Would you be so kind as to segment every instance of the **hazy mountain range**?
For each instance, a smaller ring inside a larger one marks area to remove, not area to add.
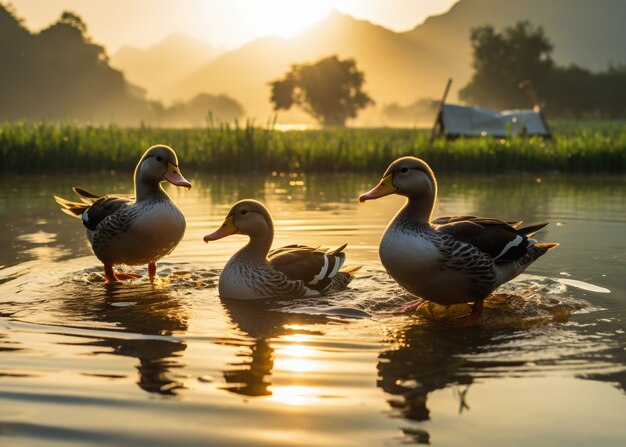
[[[113,67],[122,70],[129,81],[134,84],[140,85],[146,89],[148,97],[158,99],[171,97],[168,93],[168,87],[201,68],[223,52],[223,50],[211,46],[202,40],[190,37],[180,33],[176,33],[168,36],[158,43],[146,49],[142,49],[130,46],[123,46],[112,56],[110,62]],[[206,91],[203,89],[197,93]]]
[[[229,95],[243,104],[247,114],[262,121],[272,115],[268,82],[282,76],[293,63],[311,62],[318,58],[333,54],[356,59],[358,67],[366,73],[366,90],[376,100],[378,108],[363,113],[358,121],[362,124],[380,122],[380,106],[391,103],[407,104],[424,97],[439,98],[448,77],[455,78],[451,98],[455,99],[457,91],[469,80],[471,73],[471,53],[469,34],[472,27],[489,24],[501,29],[523,19],[542,26],[555,47],[553,55],[558,64],[575,64],[594,69],[604,69],[609,63],[626,64],[626,53],[622,43],[626,41],[626,3],[622,0],[554,0],[547,2],[543,0],[460,0],[446,13],[429,18],[410,31],[398,33],[377,25],[336,12],[332,13],[323,21],[312,26],[291,38],[266,37],[258,39],[235,50],[221,53],[208,45],[180,36],[170,38],[147,50],[123,48],[112,57],[112,64],[125,72],[130,80],[145,87],[159,98],[167,100],[186,100],[202,92]],[[296,113],[280,114],[281,121],[302,121],[306,116]]]

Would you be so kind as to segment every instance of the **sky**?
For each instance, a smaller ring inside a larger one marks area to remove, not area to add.
[[[396,31],[405,31],[413,28],[429,16],[446,12],[458,0],[8,0],[0,0],[0,2],[12,4],[18,16],[24,19],[27,27],[33,31],[38,31],[58,19],[64,9],[75,12],[84,20],[94,41],[107,47],[110,55],[123,45],[130,45],[145,48],[158,42],[171,33],[180,32],[203,40],[216,47],[233,49],[259,37],[270,35],[290,36],[323,19],[334,9],[360,19],[364,19]]]

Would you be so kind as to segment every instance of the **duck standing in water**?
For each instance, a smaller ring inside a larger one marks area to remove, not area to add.
[[[228,261],[219,278],[219,295],[224,298],[241,300],[271,298],[296,298],[331,293],[345,288],[360,267],[340,269],[345,261],[344,245],[334,250],[328,250],[300,245],[290,245],[270,251],[274,235],[273,221],[269,212],[263,204],[254,200],[242,200],[233,205],[221,227],[214,232],[204,237],[205,242],[214,241],[235,234],[249,235],[249,242]]]
[[[87,229],[87,237],[97,258],[104,264],[106,282],[138,277],[138,275],[114,272],[113,266],[117,264],[139,265],[147,264],[151,281],[156,273],[156,262],[164,256],[172,252],[182,239],[186,225],[185,218],[160,185],[165,181],[189,189],[192,185],[180,173],[177,156],[173,149],[164,145],[156,145],[147,150],[138,163],[134,174],[135,198],[107,195],[101,197],[77,187],[72,188],[80,198],[81,202],[73,202],[54,195],[62,211],[73,217],[80,218]]]
[[[388,168],[377,186],[359,197],[360,203],[392,194],[406,196],[407,201],[388,226],[380,242],[379,253],[383,265],[389,274],[404,288],[421,298],[443,305],[473,302],[471,314],[458,320],[458,325],[471,325],[478,321],[482,310],[484,299],[500,285],[516,277],[541,256],[559,244],[553,243],[538,243],[529,237],[548,223],[543,223],[518,229],[521,222],[504,222],[496,219],[471,216],[442,217],[431,221],[431,215],[436,201],[437,185],[434,174],[426,162],[414,157],[403,157],[393,162]],[[402,307],[403,311],[417,307],[423,301],[417,300]]]

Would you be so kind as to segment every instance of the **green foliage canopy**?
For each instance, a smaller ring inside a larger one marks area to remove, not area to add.
[[[528,98],[523,91],[518,88],[521,82],[529,80],[536,88],[541,99],[545,102],[546,110],[550,117],[579,118],[604,118],[617,119],[626,117],[626,66],[609,66],[607,70],[595,73],[575,65],[565,67],[557,66],[551,58],[552,45],[541,27],[536,27],[527,22],[520,22],[497,33],[491,25],[472,29],[470,37],[474,58],[473,63],[474,73],[472,79],[459,93],[461,99],[475,105],[497,109],[516,108],[527,108],[529,104]]]
[[[539,81],[546,78],[554,64],[550,56],[553,47],[541,27],[536,27],[527,22],[519,22],[500,33],[496,32],[491,25],[475,28],[471,31],[470,39],[474,57],[473,63],[474,73],[470,83],[459,91],[460,98],[471,103],[498,109],[516,107],[520,108],[528,106],[528,97],[517,87],[521,81],[529,80],[536,86]]]
[[[340,60],[337,55],[333,55],[322,59],[312,64],[293,65],[284,78],[271,82],[271,100],[274,105],[275,110],[288,109],[295,105],[301,108],[324,126],[333,126],[344,127],[347,119],[356,117],[358,110],[366,107],[374,102],[362,89],[364,82],[364,73],[357,69],[356,62],[352,59]]]

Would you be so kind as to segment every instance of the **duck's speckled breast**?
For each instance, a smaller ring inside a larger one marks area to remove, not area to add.
[[[137,204],[123,229],[117,232],[110,238],[98,247],[94,246],[94,250],[100,259],[109,259],[116,263],[123,263],[131,265],[144,264],[151,262],[155,262],[164,256],[172,252],[183,238],[186,226],[185,218],[178,208],[168,198],[151,201]]]
[[[256,265],[245,258],[236,254],[227,263],[224,267],[220,276],[218,285],[219,295],[224,298],[231,299],[247,300],[265,298],[261,291],[256,286],[263,273],[261,266]]]
[[[420,297],[445,305],[449,304],[466,302],[472,298],[471,293],[473,285],[471,278],[461,269],[451,268],[445,258],[445,254],[441,249],[446,243],[439,237],[438,233],[428,226],[407,226],[397,222],[391,224],[386,231],[381,241],[379,252],[382,264],[390,275],[402,286],[410,292]]]
[[[425,236],[423,231],[414,229],[410,230],[399,225],[390,225],[384,234],[380,244],[379,253],[383,267],[402,285],[412,283],[416,278],[432,273],[437,267],[441,260],[441,254],[433,242]]]

